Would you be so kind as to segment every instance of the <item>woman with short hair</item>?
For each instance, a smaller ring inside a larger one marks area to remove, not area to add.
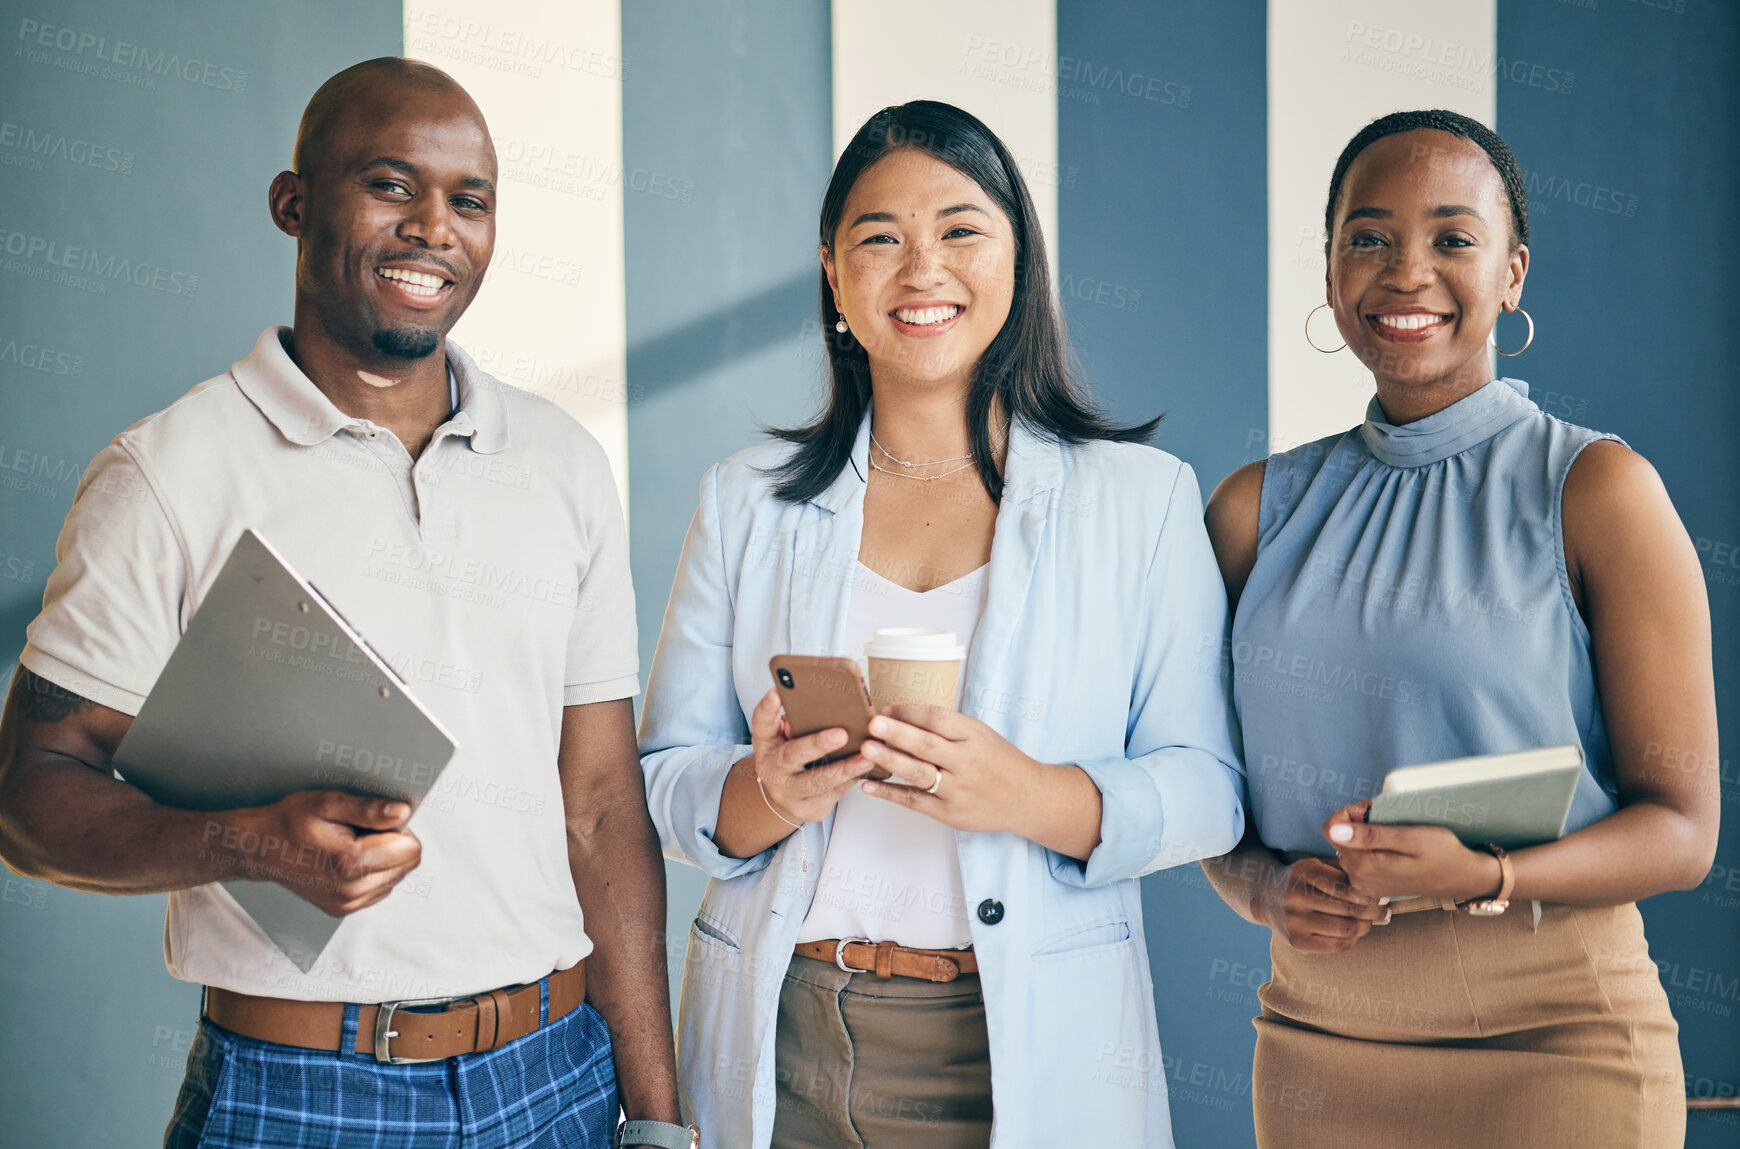
[[[1536,334],[1519,302],[1530,261],[1524,180],[1505,142],[1481,124],[1449,111],[1385,115],[1354,136],[1335,166],[1327,208],[1327,304],[1341,339],[1372,373],[1377,389],[1363,425],[1234,472],[1210,499],[1208,526],[1236,610],[1228,655],[1249,778],[1251,834],[1231,857],[1204,866],[1221,894],[1243,917],[1272,929],[1273,979],[1262,988],[1252,1095],[1261,1147],[1543,1145],[1662,1147],[1682,1144],[1686,1118],[1676,1025],[1649,955],[1636,900],[1699,883],[1714,859],[1719,808],[1709,613],[1696,554],[1654,469],[1620,441],[1544,414],[1518,380],[1495,378],[1489,350],[1499,314],[1518,313],[1498,350],[1517,355]],[[1467,847],[1445,827],[1367,824],[1368,801],[1391,768],[1572,743],[1586,755],[1563,838],[1510,852]],[[1339,352],[1321,319],[1306,330],[1320,351]]]

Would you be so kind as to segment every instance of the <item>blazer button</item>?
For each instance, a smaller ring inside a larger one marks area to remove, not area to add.
[[[1004,908],[1001,902],[989,898],[982,901],[977,908],[977,915],[981,922],[988,925],[994,925],[1000,922],[1004,916]]]

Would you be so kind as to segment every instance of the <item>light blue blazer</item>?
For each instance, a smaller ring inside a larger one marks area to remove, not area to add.
[[[983,613],[966,661],[963,706],[1037,760],[1079,765],[1103,792],[1102,840],[1085,865],[1008,832],[956,834],[989,1031],[995,1146],[1172,1145],[1137,876],[1229,851],[1243,834],[1242,780],[1219,663],[1227,601],[1203,523],[1199,490],[1190,467],[1152,447],[1118,444],[1058,445],[1018,425],[1011,432],[1004,494],[996,521]],[[791,445],[773,442],[743,452],[706,472],[662,627],[644,705],[640,742],[649,806],[668,857],[702,868],[712,878],[687,943],[677,1042],[682,1107],[710,1144],[766,1149],[775,1119],[774,1036],[780,988],[826,852],[832,817],[748,860],[723,856],[713,839],[726,774],[751,748],[746,716],[772,684],[767,661],[778,654],[843,656],[862,526],[869,425],[866,418],[847,469],[816,499],[795,506],[776,499],[764,469],[790,456]],[[1004,910],[991,925],[976,910],[992,899]],[[800,836],[808,847],[809,873],[799,868]]]

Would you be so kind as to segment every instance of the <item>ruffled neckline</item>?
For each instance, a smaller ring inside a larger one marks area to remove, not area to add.
[[[1404,426],[1390,423],[1375,395],[1368,405],[1365,422],[1358,429],[1362,440],[1375,459],[1397,468],[1417,468],[1435,463],[1478,445],[1538,409],[1528,398],[1528,385],[1516,379],[1498,378],[1443,409]]]

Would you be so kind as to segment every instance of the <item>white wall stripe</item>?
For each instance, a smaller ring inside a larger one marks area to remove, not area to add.
[[[1324,302],[1323,205],[1335,160],[1351,135],[1377,115],[1414,108],[1447,108],[1492,125],[1495,119],[1496,0],[1465,0],[1452,6],[1417,0],[1270,0],[1268,10],[1269,365],[1270,451],[1282,450],[1343,430],[1362,421],[1372,388],[1369,375],[1349,352],[1321,355],[1305,344],[1303,324],[1311,309]],[[1330,348],[1340,342],[1326,311],[1313,322],[1313,337]]]
[[[619,0],[439,0],[439,6],[405,5],[405,53],[448,71],[477,100],[489,123],[500,163],[497,248],[485,285],[452,336],[495,377],[556,401],[598,438],[610,458],[620,495],[627,506],[626,334],[622,138],[622,56]]]
[[[1056,0],[963,0],[943,5],[930,0],[887,0],[873,5],[857,0],[832,0],[834,149],[836,157],[866,118],[883,107],[916,99],[934,99],[957,105],[983,120],[1010,148],[1026,176],[1044,229],[1053,276],[1057,268],[1057,94]]]

